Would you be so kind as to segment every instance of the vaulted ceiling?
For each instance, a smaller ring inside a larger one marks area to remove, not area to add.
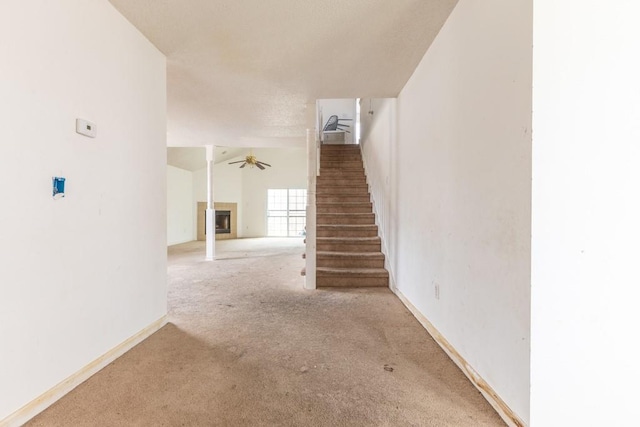
[[[167,56],[168,146],[198,146],[210,144],[221,146],[300,146],[304,145],[306,128],[313,126],[316,99],[397,96],[457,2],[452,0],[109,0],[113,5]]]

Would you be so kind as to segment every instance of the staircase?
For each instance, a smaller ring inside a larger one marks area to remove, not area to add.
[[[359,145],[323,145],[321,149],[320,174],[317,179],[316,194],[316,249],[316,287],[387,287],[389,282],[389,276],[384,266],[384,256],[381,251],[381,244],[366,181]]]

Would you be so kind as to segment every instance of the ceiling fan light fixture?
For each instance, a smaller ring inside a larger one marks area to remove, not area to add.
[[[231,162],[228,164],[233,164],[242,163],[241,167],[239,168],[243,168],[248,165],[252,168],[256,165],[260,170],[264,170],[266,166],[271,167],[271,165],[257,160],[257,157],[251,152],[247,155],[244,160],[239,161]]]

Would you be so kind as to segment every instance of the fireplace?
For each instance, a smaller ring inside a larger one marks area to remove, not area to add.
[[[231,212],[228,210],[216,210],[215,219],[215,225],[216,231],[215,229],[216,234],[231,234]]]
[[[229,202],[214,202],[213,225],[215,228],[215,240],[225,240],[238,238],[238,212],[237,203]],[[197,202],[197,240],[204,242],[209,231],[206,222],[206,216],[207,202]]]

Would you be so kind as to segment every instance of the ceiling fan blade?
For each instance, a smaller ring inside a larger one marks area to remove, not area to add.
[[[258,162],[257,161],[256,165],[260,170],[264,170],[265,169],[264,166],[263,166]]]
[[[235,164],[245,162],[245,160],[240,160],[242,161],[238,161],[227,163],[230,164]]]
[[[271,165],[264,162],[258,161],[257,162],[257,163],[270,167],[271,167]]]
[[[246,162],[240,166],[240,168],[244,168],[247,164]]]

